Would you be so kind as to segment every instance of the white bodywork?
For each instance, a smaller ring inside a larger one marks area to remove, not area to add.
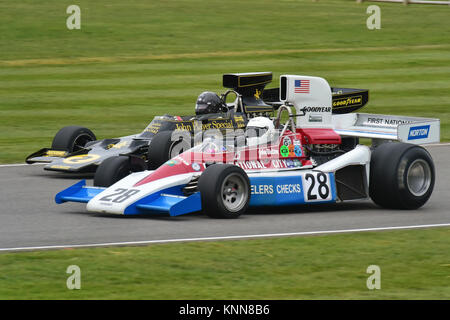
[[[145,171],[141,172],[135,173],[129,175],[108,188],[103,192],[91,199],[87,204],[87,210],[95,212],[104,212],[116,214],[123,214],[126,208],[145,197],[167,188],[188,183],[191,179],[194,173],[188,173],[171,176],[158,180],[154,182],[135,187],[134,185],[150,174],[152,171]],[[139,192],[120,203],[112,201],[102,201],[103,198],[113,195],[118,189],[135,190],[139,190]]]

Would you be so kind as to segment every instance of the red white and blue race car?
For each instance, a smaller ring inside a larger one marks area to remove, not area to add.
[[[430,155],[420,144],[439,142],[440,121],[436,119],[357,113],[336,114],[332,112],[333,92],[325,78],[291,75],[282,75],[280,79],[279,97],[280,103],[275,118],[255,117],[249,120],[246,131],[232,131],[231,136],[224,137],[216,133],[204,138],[203,142],[170,160],[155,170],[130,173],[128,157],[114,157],[101,164],[96,173],[93,187],[87,186],[84,180],[56,194],[56,202],[61,203],[69,201],[87,203],[87,211],[129,215],[148,213],[164,213],[174,216],[200,211],[217,218],[236,218],[245,212],[248,207],[318,204],[371,198],[376,204],[386,208],[415,209],[425,204],[432,192],[435,179],[434,163]],[[359,144],[360,137],[372,139],[372,146]]]

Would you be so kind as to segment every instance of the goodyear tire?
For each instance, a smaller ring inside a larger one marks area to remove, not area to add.
[[[152,139],[150,143],[147,157],[150,169],[156,169],[163,164],[172,158],[181,153],[187,150],[191,147],[191,138],[189,132],[183,132],[175,133],[172,131],[162,131],[155,135]],[[172,140],[172,134],[175,134],[175,141]]]
[[[101,187],[108,187],[127,176],[133,172],[137,172],[142,171],[146,169],[144,161],[132,161],[131,157],[123,156],[115,156],[106,159],[100,164],[95,173],[94,178],[94,186]]]
[[[86,128],[78,126],[68,126],[59,130],[55,136],[52,143],[52,149],[55,150],[67,151],[70,153],[78,151],[84,147],[88,143],[96,140],[96,137],[92,131]]]
[[[203,211],[209,216],[215,218],[237,218],[247,210],[249,203],[251,194],[249,178],[245,172],[240,168],[236,166],[228,164],[215,164],[206,168],[199,180],[198,187],[200,192]]]
[[[403,143],[384,143],[378,147],[372,152],[370,168],[370,177],[369,190],[370,196],[375,203],[382,207],[397,209],[417,209],[426,203],[432,193],[435,181],[435,171],[433,161],[429,153],[422,147],[415,145]]]

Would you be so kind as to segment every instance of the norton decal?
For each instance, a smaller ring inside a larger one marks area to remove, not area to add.
[[[286,145],[282,145],[280,148],[280,153],[282,157],[288,157],[289,155],[289,149]]]
[[[82,155],[78,155],[69,157],[64,159],[63,162],[67,164],[79,164],[83,163],[92,162],[100,158],[100,155],[94,154],[86,154]]]

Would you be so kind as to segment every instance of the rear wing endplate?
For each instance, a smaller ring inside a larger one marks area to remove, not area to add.
[[[342,136],[359,137],[364,138],[388,140],[417,144],[423,144],[436,143],[440,142],[440,119],[387,115],[359,113],[350,113],[348,114],[334,114],[332,117],[335,131]]]

